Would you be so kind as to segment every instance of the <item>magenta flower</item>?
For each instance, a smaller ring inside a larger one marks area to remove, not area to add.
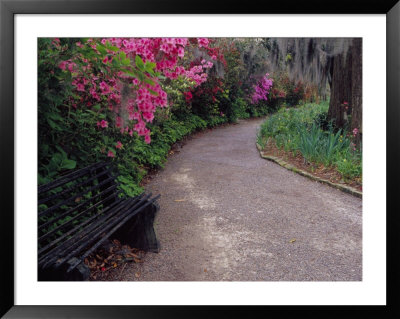
[[[267,72],[264,77],[259,80],[256,85],[253,86],[253,90],[254,90],[251,96],[251,100],[252,104],[256,104],[260,101],[263,100],[267,101],[269,92],[272,87],[273,83],[272,79],[268,78],[269,74]]]
[[[198,38],[198,45],[200,48],[203,47],[208,47],[209,41],[207,38]]]
[[[182,58],[184,57],[184,51],[183,47],[178,47],[178,56]]]
[[[119,141],[117,141],[116,146],[116,148],[121,149],[123,146],[123,144]]]
[[[110,90],[108,84],[103,81],[100,84],[100,88],[102,92],[102,94],[106,94],[110,93]]]
[[[100,127],[104,128],[108,127],[108,122],[104,120],[103,120],[99,122],[97,122],[97,126]]]
[[[152,122],[152,121],[154,118],[154,114],[150,112],[143,112],[142,115],[144,120],[145,118],[146,122]]]
[[[59,65],[59,68],[63,70],[66,70],[67,62],[66,61],[62,61]]]
[[[113,158],[115,157],[115,154],[110,150],[109,149],[107,156]]]
[[[148,135],[146,135],[144,139],[145,139],[145,143],[150,144],[151,140],[150,136]]]
[[[85,87],[83,83],[78,83],[77,86],[77,91],[85,92],[83,91],[85,91]]]

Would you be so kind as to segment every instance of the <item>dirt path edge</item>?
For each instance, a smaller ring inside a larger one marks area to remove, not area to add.
[[[256,142],[256,146],[259,151],[261,157],[267,160],[274,162],[279,165],[289,170],[299,174],[313,180],[323,183],[359,198],[362,198],[362,193],[355,189],[351,187],[342,185],[341,184],[333,183],[328,180],[317,177],[288,163],[281,159],[277,157],[266,155],[263,151],[261,146]]]

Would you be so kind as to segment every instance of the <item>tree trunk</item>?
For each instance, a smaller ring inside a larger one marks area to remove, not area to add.
[[[353,131],[356,127],[359,133],[356,136],[356,143],[359,144],[361,140],[362,132],[362,38],[357,38],[353,40],[353,44],[351,48],[352,54],[352,109],[351,128]]]
[[[352,96],[352,58],[351,49],[346,53],[341,53],[333,58],[332,78],[331,87],[331,94],[328,114],[328,118],[334,120],[335,128],[344,128],[348,121],[348,114],[351,114]],[[346,110],[346,104],[348,107]]]

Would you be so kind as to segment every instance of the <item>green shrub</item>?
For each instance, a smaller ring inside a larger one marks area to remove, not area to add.
[[[310,104],[304,105],[298,108],[282,108],[276,113],[270,116],[261,126],[257,138],[257,143],[264,147],[269,138],[273,138],[278,147],[295,153],[299,152],[307,162],[336,167],[337,171],[346,179],[362,177],[361,150],[355,150],[352,141],[352,137],[346,131],[336,130],[331,123],[327,122],[327,118],[328,102],[318,104]]]

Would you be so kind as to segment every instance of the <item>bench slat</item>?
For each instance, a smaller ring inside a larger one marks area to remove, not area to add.
[[[73,197],[68,198],[61,202],[39,213],[38,216],[41,217],[50,213],[54,211],[62,206],[67,204],[76,200],[76,199],[81,197],[87,193],[97,189],[106,184],[114,180],[114,177],[110,177],[105,180],[92,187],[72,196]]]
[[[54,248],[43,255],[39,257],[39,265],[43,265],[49,261],[53,256],[61,256],[62,254],[74,249],[74,245],[87,233],[91,231],[96,227],[97,223],[102,224],[107,218],[107,211],[112,211],[110,210],[115,209],[114,214],[116,214],[119,208],[123,206],[125,201],[121,199],[121,200],[106,208],[99,214],[93,216],[81,224],[78,225],[73,229],[78,231],[59,245]]]
[[[157,200],[160,196],[161,195],[157,195],[157,196],[147,202],[144,206],[140,207],[140,209],[133,211],[125,216],[125,218],[121,221],[98,241],[94,246],[90,249],[77,261],[70,266],[67,270],[67,273],[71,271],[75,268],[86,258],[93,252],[106,240],[116,231],[131,218],[136,214],[137,214],[139,210],[142,210]]]
[[[92,170],[101,168],[109,164],[110,163],[104,162],[100,163],[96,163],[92,165],[75,171],[65,175],[53,181],[43,185],[38,186],[38,193],[41,194],[48,191],[52,189],[63,185],[74,179],[78,178],[86,174]]]
[[[97,194],[91,198],[90,198],[74,207],[71,207],[70,209],[63,213],[39,225],[38,229],[39,229],[40,232],[44,227],[48,226],[52,223],[57,221],[71,214],[75,211],[80,209],[84,207],[94,200],[97,200],[97,198],[103,196],[108,193],[117,189],[117,185],[114,185],[110,187],[102,191],[101,193]],[[103,199],[89,207],[83,212],[87,212],[93,209],[106,201]],[[82,215],[81,214],[80,212],[80,214],[72,218],[74,219],[78,216]],[[114,196],[118,195],[118,193],[113,193]],[[106,198],[110,199],[113,198],[109,196]],[[40,241],[41,237],[39,237]]]
[[[51,254],[46,254],[48,258],[43,259],[39,261],[39,264],[45,266],[48,264],[56,262],[59,257],[60,251],[64,255],[69,254],[72,256],[80,252],[84,247],[79,246],[85,241],[88,240],[88,244],[93,241],[97,239],[99,234],[101,235],[104,230],[108,226],[104,226],[115,220],[131,202],[135,204],[135,207],[139,201],[139,203],[148,199],[151,195],[148,195],[144,198],[139,200],[139,198],[133,198],[120,202],[119,205],[112,207],[113,211],[108,214],[102,215],[98,220],[93,222],[85,228],[80,232],[76,234],[71,238],[67,240],[61,245],[54,250],[56,251],[49,253]],[[45,259],[47,260],[45,263]]]

